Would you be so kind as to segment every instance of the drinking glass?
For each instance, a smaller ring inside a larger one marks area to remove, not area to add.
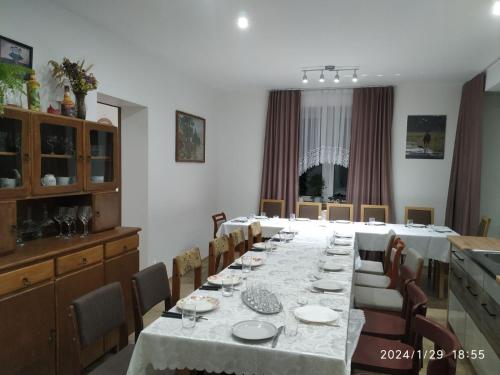
[[[414,222],[413,223],[413,219],[408,219],[407,222],[407,227],[411,227],[412,226]]]
[[[266,217],[266,212],[263,211],[259,214],[263,217]]]
[[[73,221],[73,217],[76,216],[76,211],[75,207],[65,207],[64,209],[64,213],[63,220],[66,225],[68,230],[66,236],[63,237],[66,239],[70,239],[72,235],[71,229],[71,225]]]
[[[193,302],[186,301],[183,306],[182,311],[182,324],[183,328],[194,328],[196,324],[196,304]]]
[[[58,207],[56,210],[53,218],[55,222],[59,225],[59,234],[55,237],[59,238],[63,237],[62,226],[62,225],[64,221],[65,208],[63,207]]]
[[[284,332],[287,337],[292,337],[297,335],[298,331],[298,322],[296,317],[295,316],[293,307],[289,309],[285,310],[285,325]]]
[[[290,221],[294,221],[296,217],[295,214],[296,213],[290,213],[290,216],[289,217]]]
[[[228,275],[222,279],[222,296],[227,297],[231,297],[233,294],[233,275]]]
[[[253,213],[249,215],[249,219],[252,220],[256,219],[255,218],[255,214]]]
[[[374,224],[376,220],[374,217],[370,217],[369,219],[369,223],[372,224]]]
[[[78,210],[78,217],[83,224],[84,227],[82,235],[79,237],[83,238],[88,236],[88,223],[92,216],[92,210],[90,206],[80,206]]]
[[[71,227],[73,228],[71,233],[75,235],[77,234],[76,227],[76,223],[78,215],[78,206],[69,207],[71,208],[70,215],[71,213]]]
[[[252,257],[249,255],[245,255],[241,258],[242,260],[242,272],[244,273],[248,273],[251,271]]]

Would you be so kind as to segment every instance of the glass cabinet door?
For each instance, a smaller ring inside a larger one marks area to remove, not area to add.
[[[83,172],[82,167],[83,159],[82,146],[83,122],[78,120],[56,116],[44,115],[35,115],[36,119],[33,123],[35,127],[34,136],[34,149],[35,151],[33,181],[33,194],[49,194],[73,192],[82,190],[83,184]]]
[[[28,191],[29,175],[29,161],[30,157],[29,150],[29,113],[21,110],[5,108],[4,114],[0,116],[0,198],[13,197],[21,197],[27,195]]]
[[[117,128],[111,125],[108,125],[86,122],[85,128],[86,142],[86,190],[94,191],[97,190],[112,190],[118,187],[119,172],[118,149],[118,135]]]

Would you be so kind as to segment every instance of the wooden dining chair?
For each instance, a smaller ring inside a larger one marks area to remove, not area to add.
[[[409,207],[405,207],[404,221],[405,225],[409,220],[413,220],[413,223],[417,224],[430,225],[434,225],[434,208],[430,207]]]
[[[74,350],[73,354],[74,374],[81,375],[89,373],[85,367],[85,359],[84,352],[86,348],[104,338],[108,334],[115,331],[119,332],[119,338],[115,345],[109,348],[109,352],[115,354],[96,367],[92,369],[92,374],[126,374],[135,345],[128,345],[128,337],[123,294],[120,283],[115,282],[97,289],[73,301],[68,309],[68,315],[72,322]]]
[[[382,261],[379,261],[363,259],[362,258],[360,268],[357,269],[356,272],[366,273],[378,275],[384,275],[389,268],[390,259],[393,247],[394,249],[400,240],[400,238],[396,236],[395,232],[391,229],[388,234],[388,241],[385,248]]]
[[[285,202],[284,200],[272,199],[262,199],[260,205],[260,213],[265,212],[266,216],[269,217],[279,216],[281,218],[285,218]]]
[[[491,218],[486,216],[482,216],[481,220],[478,227],[477,236],[482,237],[488,237],[489,227],[491,223]]]
[[[224,268],[230,265],[234,260],[234,246],[232,238],[225,235],[217,238],[209,242],[209,253],[208,276],[216,274],[219,268],[221,259],[222,259],[222,267]]]
[[[251,223],[248,227],[248,249],[251,250],[253,246],[254,243],[262,242],[262,229],[259,221]]]
[[[326,206],[327,212],[327,219],[331,221],[334,220],[344,220],[353,221],[353,204],[328,203]]]
[[[171,298],[171,293],[168,275],[166,267],[164,263],[160,262],[146,268],[140,271],[132,276],[132,291],[135,325],[135,341],[137,342],[140,333],[144,327],[144,323],[143,316],[155,306],[161,302],[164,302],[164,310],[167,311],[172,307]]]
[[[406,247],[405,242],[398,238],[393,244],[394,247],[391,250],[388,263],[386,267],[386,273],[383,275],[379,275],[359,272],[355,271],[355,285],[376,288],[395,289],[399,282],[399,271],[401,264],[400,260],[401,254]]]
[[[201,285],[201,278],[202,264],[200,252],[198,247],[195,247],[177,256],[173,260],[172,289],[172,305],[175,305],[180,298],[180,284],[181,278],[191,271],[194,271],[194,290],[198,289]]]
[[[307,218],[313,220],[318,220],[319,215],[320,216],[322,204],[321,203],[313,202],[297,202],[296,205],[296,217],[299,218]]]
[[[221,224],[227,221],[227,220],[226,216],[224,212],[220,212],[213,215],[212,214],[213,226],[213,238],[215,238],[217,237],[217,233]]]
[[[376,221],[384,222],[385,223],[389,222],[389,205],[373,205],[361,204],[361,222],[367,222],[369,218],[375,218]]]
[[[230,232],[229,236],[232,241],[232,243],[234,247],[235,257],[237,251],[240,257],[241,256],[246,252],[246,243],[243,229],[239,228]]]

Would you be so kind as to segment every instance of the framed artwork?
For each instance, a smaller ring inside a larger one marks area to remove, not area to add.
[[[0,62],[21,65],[27,68],[32,68],[33,62],[33,48],[24,44],[2,36],[0,36]]]
[[[409,115],[407,122],[406,155],[406,159],[444,159],[446,127],[446,115]]]
[[[205,119],[194,115],[179,111],[176,111],[176,162],[192,162],[205,163]]]

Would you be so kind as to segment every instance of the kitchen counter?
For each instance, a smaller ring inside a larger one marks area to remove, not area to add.
[[[462,236],[448,236],[448,240],[458,249],[460,250],[477,249],[495,251],[500,251],[500,238],[488,237]]]

